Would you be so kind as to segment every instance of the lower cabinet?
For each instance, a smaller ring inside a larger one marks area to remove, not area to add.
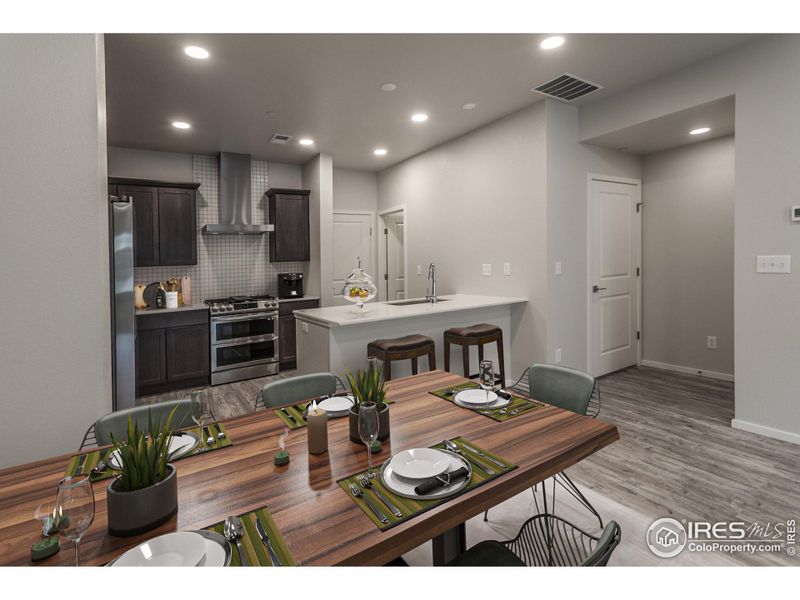
[[[162,312],[155,311],[136,314],[136,380],[137,396],[151,395],[175,389],[208,384],[209,376],[209,333],[208,312],[203,310],[196,311]]]
[[[294,311],[319,307],[319,300],[294,300],[292,301],[280,301],[279,308],[279,356],[281,369],[290,369],[296,367],[296,332]]]

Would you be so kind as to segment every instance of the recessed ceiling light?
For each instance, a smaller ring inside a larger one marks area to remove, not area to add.
[[[173,127],[179,129],[189,129],[192,127],[189,123],[181,121],[175,121],[171,123]]]
[[[398,86],[396,84],[392,83],[383,83],[380,87],[381,90],[385,92],[391,92],[396,90]]]
[[[428,120],[428,115],[423,113],[417,113],[412,115],[411,120],[415,122],[424,122]]]
[[[695,129],[694,129],[690,131],[690,135],[698,135],[706,133],[710,131],[710,127],[703,127]]]
[[[373,153],[378,156],[382,156],[387,154],[387,150],[384,148],[376,148],[378,149],[374,149]]]
[[[297,141],[300,145],[309,146],[314,144],[314,140],[313,140],[309,138],[303,138]]]
[[[471,110],[475,108],[476,108],[477,104],[473,102],[469,102],[462,105],[462,109],[467,110]]]
[[[210,54],[206,49],[196,46],[188,46],[184,48],[184,53],[189,56],[196,59],[207,59]]]
[[[565,40],[563,36],[550,36],[541,41],[539,45],[541,49],[549,50],[557,48],[564,44]]]

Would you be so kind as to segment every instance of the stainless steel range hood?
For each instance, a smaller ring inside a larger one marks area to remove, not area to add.
[[[228,235],[261,234],[274,231],[274,225],[262,224],[254,224],[252,216],[251,187],[251,155],[223,152],[219,156],[219,216],[218,223],[203,225],[202,232],[206,234],[224,234]]]

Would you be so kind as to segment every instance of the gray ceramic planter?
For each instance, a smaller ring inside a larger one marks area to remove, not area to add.
[[[389,404],[384,404],[383,408],[378,412],[379,418],[379,425],[378,440],[384,441],[390,437]],[[351,441],[358,444],[363,444],[359,435],[358,426],[358,413],[356,410],[357,407],[352,407],[349,413],[349,436]]]
[[[169,472],[165,479],[152,486],[138,490],[127,492],[115,490],[116,478],[108,485],[107,493],[108,530],[111,535],[122,537],[133,536],[154,529],[167,521],[176,514],[178,509],[177,494],[177,472],[173,465],[168,464],[167,468]]]

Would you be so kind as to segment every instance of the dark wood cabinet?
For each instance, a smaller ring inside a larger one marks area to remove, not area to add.
[[[116,189],[116,195],[131,196],[134,208],[134,267],[192,265],[197,263],[197,228],[196,193],[199,183],[173,183],[150,180],[144,180],[121,178],[109,178],[109,190]]]
[[[208,384],[210,371],[209,314],[206,310],[168,311],[152,311],[136,313],[136,382],[137,396],[156,394],[175,389]]]
[[[275,229],[269,236],[270,262],[305,261],[310,260],[309,190],[272,188],[267,191],[269,210],[269,223],[274,225]]]
[[[279,305],[279,352],[280,368],[285,369],[295,368],[296,364],[296,323],[294,311],[319,307],[319,300],[297,300],[293,301],[281,301]]]

